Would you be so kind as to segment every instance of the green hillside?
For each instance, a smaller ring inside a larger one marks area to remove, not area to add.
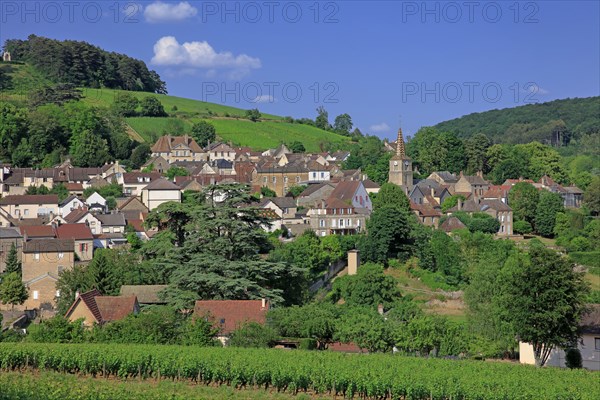
[[[457,132],[460,137],[467,138],[477,133],[484,133],[496,143],[527,143],[533,141],[537,141],[555,144],[568,144],[572,139],[577,140],[582,136],[592,134],[596,135],[600,133],[600,97],[589,97],[557,100],[545,103],[531,104],[517,107],[470,114],[462,117],[439,123],[435,127],[441,130]],[[563,143],[556,143],[557,132],[559,132]]]
[[[246,110],[212,103],[166,95],[153,95],[158,97],[170,116],[166,118],[138,117],[126,118],[128,125],[147,142],[152,142],[157,137],[165,133],[178,134],[189,131],[193,123],[203,119],[207,119],[214,124],[218,136],[223,140],[238,145],[251,147],[258,150],[263,150],[277,146],[283,142],[290,143],[294,141],[301,141],[307,150],[313,152],[320,151],[320,147],[324,142],[335,143],[349,141],[346,137],[308,125],[286,122],[283,117],[267,114],[263,114],[260,122],[253,122],[243,118]],[[107,89],[83,89],[84,102],[100,107],[109,107],[119,91]],[[127,92],[141,99],[152,94],[141,92]],[[183,128],[183,132],[179,132],[174,128]],[[172,111],[175,105],[177,111]]]
[[[302,142],[307,150],[313,152],[320,151],[323,143],[333,143],[348,142],[349,138],[308,125],[287,122],[283,117],[263,113],[260,122],[252,122],[244,118],[246,110],[228,106],[173,96],[134,91],[126,91],[140,100],[148,96],[155,96],[160,100],[169,116],[164,118],[140,117],[125,118],[129,126],[128,133],[133,140],[151,143],[163,134],[182,134],[190,131],[192,124],[202,119],[207,119],[214,124],[219,138],[224,141],[261,150],[278,146],[281,142],[290,143],[296,141]],[[52,83],[30,65],[14,63],[0,63],[0,70],[6,84],[2,86],[2,100],[25,102],[29,93],[35,89]],[[110,107],[120,90],[82,88],[83,102],[96,107]]]

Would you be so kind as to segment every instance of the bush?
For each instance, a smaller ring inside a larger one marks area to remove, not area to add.
[[[243,325],[231,334],[228,344],[234,347],[261,348],[266,348],[271,347],[278,338],[277,334],[274,329],[255,322],[250,322]]]
[[[527,234],[532,233],[533,229],[530,223],[524,220],[518,220],[514,222],[514,224],[513,229],[515,233],[520,234]]]
[[[582,356],[580,351],[576,348],[571,348],[566,351],[565,359],[566,367],[572,369],[579,369],[583,367]]]
[[[568,247],[569,251],[582,252],[586,251],[590,249],[590,242],[587,238],[580,236],[579,236],[572,239]]]

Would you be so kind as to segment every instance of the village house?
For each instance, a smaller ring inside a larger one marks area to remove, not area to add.
[[[274,211],[280,219],[295,219],[296,217],[297,208],[296,203],[294,199],[290,197],[264,197],[259,204],[259,207],[266,209],[270,209]]]
[[[58,196],[54,194],[48,195],[10,195],[0,199],[0,208],[11,217],[16,219],[25,218],[36,218],[42,215],[54,214],[58,213]]]
[[[107,208],[106,199],[102,196],[96,192],[93,192],[86,200],[86,204],[88,208],[90,211],[101,212],[106,212]]]
[[[17,228],[10,228],[0,227],[0,274],[4,272],[7,258],[13,245],[15,246],[17,253],[17,258],[21,261],[21,254],[22,248],[23,238],[21,234]]]
[[[64,222],[70,224],[84,224],[88,226],[93,234],[98,234],[102,233],[102,225],[101,220],[97,218],[95,214],[91,213],[86,207],[82,207],[74,210],[70,212],[70,213],[63,217]]]
[[[123,194],[126,196],[140,196],[142,189],[155,180],[163,178],[161,174],[157,172],[146,173],[142,172],[131,172],[127,173],[123,173],[120,179],[115,178],[117,183],[123,185]]]
[[[370,197],[363,184],[362,181],[340,181],[332,192],[329,198],[336,198],[349,205],[351,205],[356,208],[363,208],[367,209],[369,213],[372,211],[373,206]]]
[[[576,347],[581,352],[583,367],[589,370],[600,371],[600,305],[592,303],[589,307],[589,312],[584,315],[580,323],[580,328],[581,340],[577,342]],[[530,343],[519,342],[519,361],[523,364],[535,364],[533,347]],[[546,364],[548,366],[566,368],[566,354],[563,348],[555,348],[551,353]]]
[[[26,301],[23,306],[28,309],[38,308],[49,309],[54,307],[55,303],[55,298],[60,296],[56,289],[56,282],[61,272],[73,268],[75,256],[74,249],[74,241],[71,239],[39,239],[35,240],[29,240],[23,243],[22,260],[22,280],[28,291],[29,297]]]
[[[357,208],[353,206],[351,202],[345,201],[333,196],[324,201],[320,205],[309,210],[307,214],[310,221],[310,228],[319,236],[326,236],[332,234],[350,235],[362,232],[365,228],[366,222],[370,215],[370,210],[366,208]]]
[[[224,143],[216,142],[218,143],[214,143],[210,144],[205,148],[208,154],[207,160],[212,161],[220,159],[224,159],[230,161],[234,161],[236,157],[236,152],[234,148]]]
[[[438,228],[440,219],[441,219],[442,215],[439,211],[429,204],[417,204],[411,201],[410,204],[411,209],[417,217],[420,223],[426,226],[430,226]]]
[[[513,213],[510,207],[499,200],[476,200],[472,199],[463,201],[459,199],[456,206],[447,210],[446,213],[450,215],[455,212],[462,211],[471,214],[478,212],[483,212],[497,219],[500,223],[500,227],[497,235],[502,236],[513,236]]]
[[[85,207],[85,202],[79,199],[76,195],[71,195],[59,203],[58,214],[63,217],[67,215],[73,211],[73,210]]]
[[[101,233],[105,234],[110,233],[119,233],[121,234],[125,232],[126,222],[125,217],[123,213],[115,212],[107,214],[96,214],[95,216],[100,222],[102,228]]]
[[[193,138],[187,135],[179,136],[164,135],[160,137],[151,149],[151,156],[156,157],[160,156],[170,164],[177,161],[202,161],[207,159],[206,153],[204,151]]]
[[[54,228],[57,239],[72,239],[74,242],[74,246],[75,254],[80,261],[91,261],[93,257],[93,235],[91,229],[85,224],[60,224]]]
[[[75,300],[64,316],[71,322],[82,320],[83,327],[90,327],[124,319],[129,315],[140,313],[140,307],[136,295],[126,296],[103,296],[96,288],[85,293],[77,295]]]
[[[171,202],[181,203],[181,188],[173,183],[165,179],[158,179],[143,188],[141,198],[143,204],[151,211],[164,203]]]
[[[227,345],[231,333],[245,324],[251,322],[262,324],[266,324],[266,316],[269,309],[269,302],[265,299],[260,300],[200,300],[196,301],[194,309],[194,318],[202,318],[213,323],[215,327],[219,329],[217,337],[223,345]]]
[[[577,187],[573,185],[565,187],[555,182],[551,177],[545,175],[540,178],[539,184],[541,188],[560,195],[563,199],[564,206],[571,208],[580,208],[583,198],[583,191]]]
[[[157,172],[160,174],[164,174],[170,167],[170,163],[166,159],[161,156],[152,156],[147,162],[143,164],[141,170],[145,170],[150,167],[152,172]]]
[[[304,191],[297,197],[297,203],[299,207],[310,207],[319,203],[329,197],[335,188],[335,184],[327,182],[321,183],[308,185]]]
[[[259,187],[266,187],[274,191],[278,197],[282,197],[286,195],[291,187],[300,185],[304,182],[308,182],[308,169],[303,163],[299,164],[289,164],[284,166],[274,165],[269,163],[265,165],[256,167],[252,175],[252,185]]]
[[[454,187],[457,182],[458,182],[459,178],[454,174],[448,171],[434,171],[426,178],[435,181],[439,184],[444,186],[448,188],[448,189],[452,196],[455,192]]]
[[[465,176],[461,170],[458,181],[454,184],[454,194],[462,194],[466,197],[473,196],[473,198],[478,199],[483,198],[483,194],[487,192],[490,186],[489,182],[483,179],[483,173],[480,171],[475,175],[472,176],[466,175]]]

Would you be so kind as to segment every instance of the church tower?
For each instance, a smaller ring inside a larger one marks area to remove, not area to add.
[[[413,190],[413,179],[412,160],[405,154],[405,145],[401,127],[398,132],[398,135],[396,143],[396,154],[390,159],[389,172],[389,182],[401,186],[407,195]]]

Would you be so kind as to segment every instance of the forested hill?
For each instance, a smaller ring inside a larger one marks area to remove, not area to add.
[[[496,143],[526,143],[534,141],[555,145],[561,145],[568,144],[571,139],[577,139],[584,135],[600,134],[600,97],[590,97],[588,98],[570,98],[535,104],[471,114],[458,118],[440,123],[434,126],[440,130],[457,132],[460,137],[467,138],[482,132]]]
[[[12,61],[25,62],[33,66],[49,80],[55,83],[67,83],[81,87],[98,88],[102,87],[107,88],[158,93],[167,93],[166,84],[155,71],[149,69],[143,61],[132,58],[126,55],[107,51],[86,42],[69,40],[60,41],[34,35],[30,35],[27,40],[8,39],[4,44],[4,50],[11,53]]]

